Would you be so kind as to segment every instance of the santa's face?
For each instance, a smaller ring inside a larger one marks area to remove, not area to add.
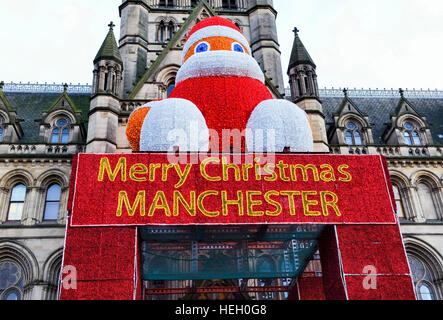
[[[191,56],[209,52],[214,51],[228,51],[226,52],[232,51],[246,54],[250,55],[250,53],[246,47],[242,44],[236,40],[230,38],[224,37],[216,36],[214,37],[209,37],[201,40],[195,43],[190,47],[188,51],[184,57],[184,62],[186,62]]]
[[[230,76],[252,78],[264,82],[264,77],[263,73],[255,59],[251,55],[249,46],[244,38],[238,37],[211,36],[200,39],[197,41],[192,41],[192,37],[185,46],[185,52],[183,56],[183,64],[178,73],[176,79],[177,84],[182,81],[187,79],[201,77],[232,77]]]

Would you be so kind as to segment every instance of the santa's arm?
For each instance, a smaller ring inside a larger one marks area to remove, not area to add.
[[[182,152],[191,151],[207,151],[209,143],[209,131],[204,118],[197,106],[188,100],[176,98],[171,98],[152,102],[134,111],[129,120],[128,125],[131,123],[131,127],[127,128],[127,132],[128,140],[135,151],[154,151],[165,152],[172,151],[176,146]],[[130,140],[133,140],[132,144]]]
[[[134,110],[129,117],[126,129],[126,135],[129,143],[131,147],[134,151],[140,151],[140,136],[143,123],[149,111],[162,100],[156,100],[150,102],[135,109]]]
[[[313,152],[313,134],[310,121],[306,113],[299,107],[295,104],[289,101],[280,99],[274,99],[272,100],[266,100],[260,103],[253,111],[247,124],[246,138],[247,148],[249,152],[282,152],[288,148],[292,152]]]

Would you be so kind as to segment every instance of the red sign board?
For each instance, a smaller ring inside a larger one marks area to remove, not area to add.
[[[282,154],[259,157],[246,154],[213,156],[198,154],[184,155],[188,161],[177,162],[174,155],[152,153],[148,154],[80,154],[75,156],[73,168],[69,206],[72,214],[71,226],[128,226],[161,225],[294,224],[396,224],[391,187],[384,158],[379,156],[298,155]]]

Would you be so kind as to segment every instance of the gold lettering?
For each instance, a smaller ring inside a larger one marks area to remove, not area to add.
[[[320,179],[325,182],[335,182],[336,180],[336,179],[333,167],[331,165],[327,164],[324,164],[319,167],[322,169],[327,169],[320,173]]]
[[[130,168],[129,175],[130,179],[136,182],[144,182],[147,180],[146,177],[138,177],[135,175],[140,175],[145,174],[148,172],[148,168],[144,165],[142,164],[135,164]]]
[[[243,175],[243,181],[249,181],[249,170],[254,168],[254,165],[252,164],[247,164],[243,165],[242,171]]]
[[[296,215],[295,208],[295,202],[294,197],[296,196],[300,196],[301,194],[301,192],[297,191],[281,191],[280,194],[288,197],[288,201],[290,210],[290,214],[291,216],[295,216]]]
[[[337,205],[338,201],[338,197],[335,193],[331,192],[323,191],[325,192],[320,192],[321,199],[321,203],[324,217],[325,216],[329,216],[328,207],[330,207],[334,210],[335,214],[339,217],[343,216],[342,215]],[[333,199],[329,201],[325,197],[329,196]]]
[[[111,182],[115,181],[120,170],[121,172],[121,180],[122,182],[126,182],[127,177],[126,176],[126,158],[124,157],[120,158],[114,170],[111,169],[109,159],[106,157],[101,159],[100,164],[98,179],[99,182],[103,182],[104,178],[104,173],[106,169],[108,176],[108,177]]]
[[[191,191],[190,194],[190,199],[189,204],[183,196],[179,191],[174,191],[174,195],[173,212],[175,217],[179,216],[180,211],[179,207],[179,203],[181,203],[188,213],[189,214],[193,217],[197,216],[196,215],[196,195],[195,191]]]
[[[174,165],[170,164],[163,164],[162,167],[162,180],[163,182],[167,182],[168,180],[168,173],[169,169],[175,168],[174,167]]]
[[[346,177],[344,178],[342,177],[338,179],[342,182],[348,182],[352,181],[352,175],[348,172],[343,169],[349,169],[349,165],[345,164],[338,166],[338,171]]]
[[[189,175],[192,168],[192,164],[188,164],[182,172],[179,164],[174,165],[174,166],[179,178],[179,181],[174,187],[177,189],[183,186],[185,183]]]
[[[223,169],[223,181],[229,181],[229,170],[232,169],[234,170],[235,177],[235,181],[241,181],[240,171],[239,167],[235,164],[228,164],[227,162],[227,158],[223,157],[222,159]]]
[[[264,179],[264,180],[269,182],[273,182],[277,181],[278,177],[277,173],[275,171],[275,164],[271,163],[269,163],[264,166],[263,170],[267,175],[271,175],[271,177],[267,176]]]
[[[285,169],[289,167],[289,165],[283,163],[285,162],[281,161],[277,164],[277,168],[278,168],[280,173],[280,177],[282,181],[289,182],[290,180],[286,175]]]
[[[255,201],[251,198],[254,196],[261,196],[262,194],[262,192],[258,191],[248,191],[246,192],[247,204],[247,212],[248,216],[263,216],[265,212],[261,211],[254,211],[254,206],[257,206],[262,205],[262,201]]]
[[[276,210],[272,212],[268,210],[266,211],[266,215],[269,216],[279,216],[282,212],[282,207],[280,203],[272,199],[271,196],[278,196],[280,195],[278,191],[276,191],[272,190],[272,191],[267,192],[264,196],[266,202],[276,208]]]
[[[222,200],[222,213],[224,216],[228,216],[228,206],[236,205],[238,208],[238,212],[240,216],[243,216],[244,214],[243,191],[238,191],[237,194],[237,200],[228,200],[227,197],[227,191],[223,191],[221,192]]]
[[[118,205],[116,214],[117,218],[122,216],[123,208],[123,204],[124,204],[127,210],[129,216],[132,217],[134,216],[137,209],[140,205],[140,216],[145,216],[146,191],[142,190],[144,191],[139,191],[137,195],[133,205],[131,206],[129,201],[127,192],[125,191],[119,191]]]
[[[207,173],[206,168],[209,163],[220,163],[220,159],[211,157],[213,158],[208,158],[202,161],[201,165],[200,166],[200,170],[202,177],[204,177],[206,180],[214,182],[217,182],[222,180],[221,177],[212,177]]]
[[[203,193],[199,195],[197,202],[198,207],[199,209],[202,213],[203,214],[208,217],[218,217],[220,214],[220,212],[211,212],[205,209],[203,201],[209,196],[218,196],[220,192],[216,191],[210,191],[212,190],[204,192]]]
[[[154,182],[156,178],[156,170],[162,167],[161,166],[160,164],[150,164],[149,167],[149,178],[150,182]]]
[[[304,166],[299,164],[295,165],[291,165],[291,177],[293,181],[298,181],[297,176],[297,169],[300,169],[302,173],[304,182],[308,182],[309,181],[308,170],[311,170],[312,173],[314,178],[314,181],[318,182],[319,180],[319,176],[317,167],[315,165],[309,164]]]
[[[155,211],[161,209],[163,209],[167,217],[171,217],[171,212],[164,193],[163,191],[158,191],[155,196],[150,207],[148,215],[150,217],[154,216]]]
[[[314,196],[318,194],[316,191],[304,191],[302,192],[302,196],[304,211],[304,215],[307,216],[321,216],[321,212],[317,211],[310,211],[310,206],[316,206],[319,204],[318,201],[314,200],[310,200],[309,201],[308,196]]]

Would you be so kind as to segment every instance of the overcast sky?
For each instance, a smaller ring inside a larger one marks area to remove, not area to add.
[[[295,26],[300,30],[299,35],[317,65],[318,82],[321,87],[394,88],[420,88],[443,89],[443,0],[274,0],[274,6],[279,13],[277,21],[284,73],[286,72],[293,40],[292,30]],[[118,10],[121,0],[32,0],[10,1],[0,0],[0,80],[7,82],[53,82],[92,83],[92,62],[108,30],[107,24],[112,20],[117,25],[115,36],[119,37],[119,15]]]

